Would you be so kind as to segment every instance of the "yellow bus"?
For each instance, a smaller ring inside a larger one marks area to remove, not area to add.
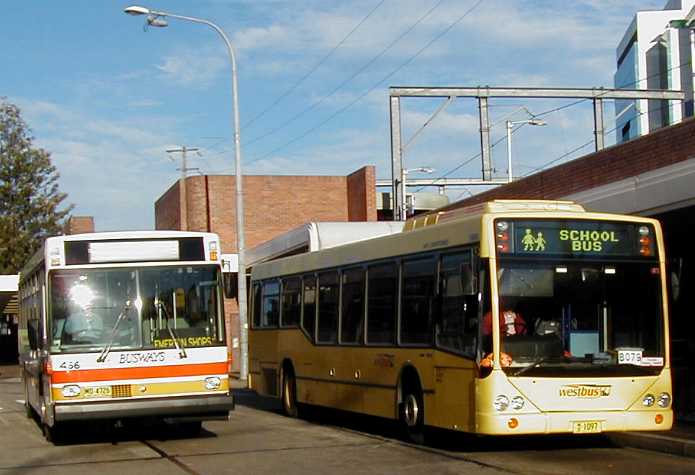
[[[297,416],[298,404],[318,405],[400,420],[410,439],[421,442],[425,426],[489,435],[572,433],[579,434],[631,430],[669,430],[672,424],[671,389],[665,259],[661,228],[656,220],[639,217],[588,212],[574,202],[498,200],[476,207],[410,219],[401,233],[267,262],[253,267],[251,287],[250,386],[261,394],[280,397],[285,414]]]
[[[49,237],[21,272],[19,286],[20,314],[19,336],[20,362],[27,416],[37,415],[47,440],[56,439],[65,423],[99,419],[119,420],[141,418],[177,421],[189,434],[199,431],[203,420],[226,419],[235,405],[229,386],[230,355],[226,343],[221,291],[221,266],[218,236],[214,234],[172,231],[134,231]]]

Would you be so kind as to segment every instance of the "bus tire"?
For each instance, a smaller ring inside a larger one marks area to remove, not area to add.
[[[281,393],[282,411],[286,416],[294,418],[298,417],[298,408],[296,394],[296,381],[293,369],[288,365],[282,370],[282,380]]]
[[[184,422],[179,422],[179,430],[184,437],[195,437],[199,436],[202,430],[202,421],[188,421]]]
[[[64,436],[64,432],[62,427],[58,423],[54,423],[54,425],[50,426],[46,423],[42,423],[42,430],[44,437],[46,441],[54,444],[58,444],[62,440]]]
[[[403,386],[402,401],[400,404],[400,418],[404,434],[407,440],[416,444],[421,445],[425,443],[424,408],[422,392],[418,383],[411,383]]]

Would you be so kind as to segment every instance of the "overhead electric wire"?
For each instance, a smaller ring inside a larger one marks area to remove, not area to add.
[[[308,129],[303,133],[279,146],[267,153],[247,161],[247,163],[261,160],[275,154],[279,151],[305,137],[329,122],[334,118],[347,110],[365,97],[378,87],[382,83],[408,65],[430,46],[448,32],[455,26],[476,9],[485,0],[477,0],[474,4],[448,26],[434,37],[413,55],[385,76],[375,83],[372,87],[345,106],[339,109],[322,121]],[[412,26],[409,31],[431,13],[435,8],[441,4],[443,0],[441,0]]]
[[[278,132],[307,113],[313,110],[326,100],[331,97],[346,85],[358,76],[385,54],[442,4],[444,0],[440,0],[424,14],[420,18],[377,54],[364,64],[359,69],[333,89],[332,91],[285,121],[273,129],[250,140],[243,145],[248,146]]]
[[[290,87],[277,98],[268,106],[242,126],[244,127],[248,127],[261,117],[271,110],[308,78],[321,66],[353,35],[372,15],[386,0],[381,0],[360,21],[352,28],[350,32],[325,55],[321,58],[313,68],[306,73]]]
[[[433,186],[436,182],[445,178],[482,155],[480,152],[474,156],[466,160],[461,164],[450,170],[443,175],[433,180],[431,185],[423,185],[413,192],[419,192],[427,186]],[[576,101],[536,114],[531,114],[534,118],[544,116],[564,109],[569,108],[586,101],[590,99],[583,98]],[[621,87],[632,86],[662,74],[663,73],[659,72],[636,80]],[[549,163],[554,163],[568,155],[577,151],[593,143],[593,139],[588,142]],[[670,72],[688,65],[693,64],[690,60],[669,68],[666,72]],[[502,138],[491,145],[491,150],[496,145],[500,143],[505,138]],[[631,118],[630,121],[646,113],[641,111],[639,114]],[[608,134],[615,131],[617,127],[612,128],[604,133]],[[523,176],[527,175],[543,168],[537,168]],[[512,131],[513,134],[518,128]],[[660,107],[655,110],[660,110]],[[601,98],[600,95],[596,97]],[[673,107],[671,104],[669,107]]]
[[[542,171],[566,157],[594,143],[594,139],[592,139],[587,142],[579,146],[544,164],[539,167],[533,169],[522,176],[525,177],[540,171]],[[649,113],[659,111],[663,109],[663,105],[648,111],[638,111],[634,116],[630,118],[630,121],[637,118]],[[617,126],[605,132],[609,134],[619,129]],[[667,108],[673,108],[674,104],[669,104]]]

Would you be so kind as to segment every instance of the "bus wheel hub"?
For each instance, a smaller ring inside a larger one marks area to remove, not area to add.
[[[415,396],[409,393],[406,398],[404,405],[404,418],[406,423],[409,427],[413,427],[417,425],[418,420],[419,410],[418,402]]]

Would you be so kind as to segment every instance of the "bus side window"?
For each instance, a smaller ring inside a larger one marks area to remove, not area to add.
[[[384,263],[368,267],[367,342],[373,344],[394,344],[395,340],[396,317],[398,289],[397,270],[395,263]]]
[[[364,306],[365,280],[364,269],[360,268],[353,268],[342,271],[342,285],[341,336],[340,334],[341,343],[361,343],[363,340],[364,322]]]
[[[253,288],[253,316],[252,323],[254,328],[259,328],[261,324],[261,293],[262,287],[260,283],[254,283]]]
[[[297,326],[299,323],[301,311],[301,279],[298,277],[293,277],[282,280],[282,291],[281,304],[282,308],[281,315],[281,326]]]
[[[279,281],[275,280],[263,282],[262,298],[261,319],[260,326],[266,328],[277,327],[279,320]]]
[[[337,343],[339,300],[339,284],[337,270],[319,274],[318,310],[318,330],[317,341],[323,343]]]
[[[403,262],[403,286],[400,328],[400,342],[407,344],[430,344],[432,339],[432,322],[435,287],[436,260],[432,257],[424,257]]]
[[[303,277],[303,298],[302,327],[313,341],[315,334],[316,310],[316,279],[314,275],[307,275]]]
[[[436,345],[461,353],[472,356],[475,354],[477,332],[478,304],[474,286],[471,282],[472,264],[470,250],[460,253],[445,255],[441,257],[439,285],[440,304],[438,317],[435,328]]]

